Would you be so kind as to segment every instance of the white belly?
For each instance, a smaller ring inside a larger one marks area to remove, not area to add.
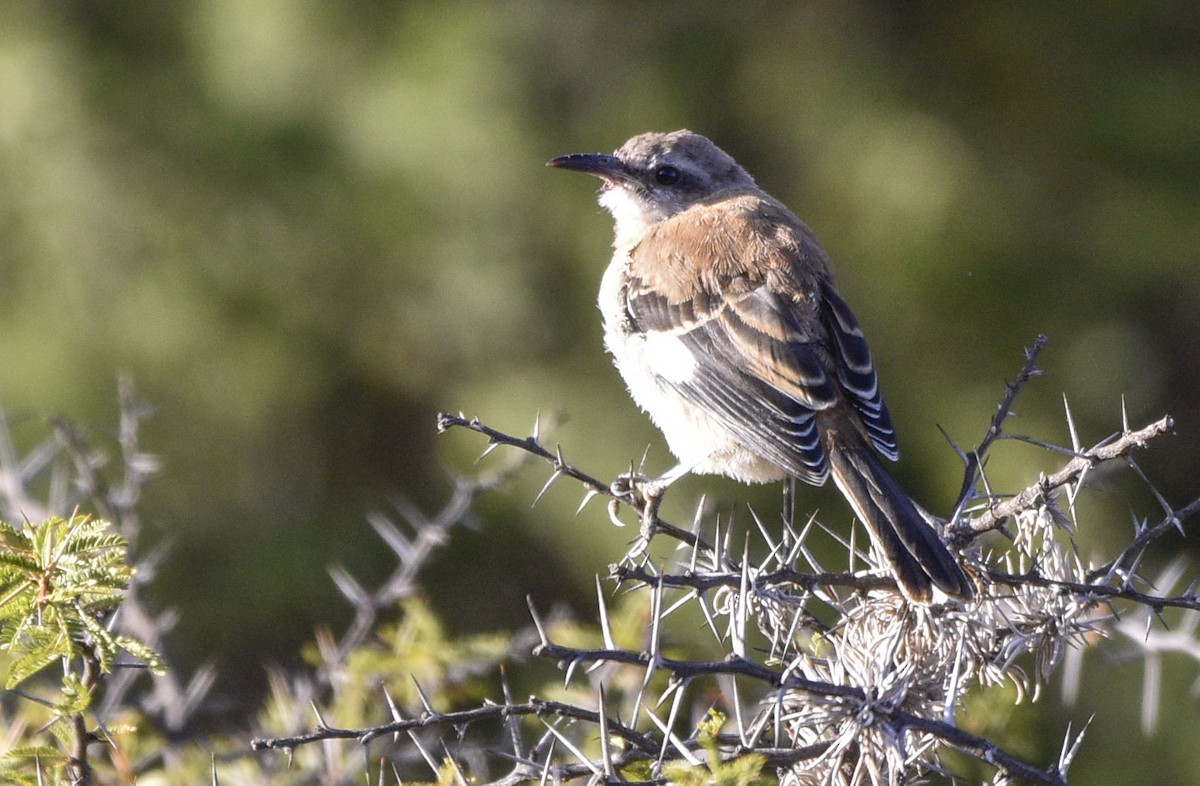
[[[673,454],[678,458],[683,468],[696,473],[725,475],[743,482],[765,482],[785,479],[786,473],[750,450],[732,433],[701,408],[682,397],[670,384],[687,382],[698,369],[697,357],[677,337],[667,334],[643,334],[631,332],[624,318],[625,312],[621,283],[626,262],[626,256],[619,251],[602,279],[599,302],[604,322],[605,344],[627,385],[633,399],[663,433]]]

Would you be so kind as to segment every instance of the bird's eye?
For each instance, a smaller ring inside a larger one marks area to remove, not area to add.
[[[680,178],[680,174],[679,170],[671,166],[661,166],[655,171],[654,176],[657,183],[664,186],[670,186],[675,184]]]

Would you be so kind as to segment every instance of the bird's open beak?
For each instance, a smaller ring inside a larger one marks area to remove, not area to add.
[[[623,183],[633,181],[633,176],[626,168],[623,162],[614,155],[606,154],[571,154],[555,158],[547,162],[547,166],[587,173],[601,178],[608,183]]]

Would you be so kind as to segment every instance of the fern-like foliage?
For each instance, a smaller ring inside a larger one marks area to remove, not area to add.
[[[0,654],[8,665],[3,677],[5,690],[13,691],[55,663],[62,667],[55,696],[35,700],[50,710],[50,722],[45,726],[59,746],[16,746],[0,757],[0,772],[13,779],[32,778],[49,765],[54,773],[67,766],[86,773],[81,754],[90,736],[83,721],[103,674],[113,671],[120,651],[130,653],[142,665],[159,672],[164,666],[154,650],[133,638],[111,631],[106,623],[121,604],[134,572],[127,562],[125,539],[111,530],[107,521],[76,513],[67,518],[53,517],[40,522],[15,525],[0,521]]]
[[[0,521],[0,649],[8,653],[10,661],[4,687],[11,690],[42,669],[60,659],[68,663],[81,656],[94,657],[102,672],[110,671],[114,657],[123,648],[155,667],[158,658],[135,642],[110,632],[101,620],[118,606],[133,574],[125,559],[125,539],[110,531],[107,522],[78,514],[65,518],[51,518],[43,522],[16,526]]]

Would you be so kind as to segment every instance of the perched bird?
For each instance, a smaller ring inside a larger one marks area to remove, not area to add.
[[[726,475],[743,482],[768,482],[794,477],[819,486],[831,475],[889,563],[902,592],[915,603],[932,603],[934,586],[953,599],[972,597],[971,582],[912,500],[889,474],[878,456],[895,460],[899,453],[892,423],[880,392],[873,362],[856,318],[835,287],[830,263],[809,228],[780,203],[762,190],[742,167],[704,136],[683,130],[634,136],[613,154],[572,154],[552,159],[547,166],[589,173],[602,179],[599,201],[615,218],[615,255],[602,280],[599,301],[607,346],[633,397],[659,427],[681,464],[643,490],[659,494],[671,481],[688,472]]]

